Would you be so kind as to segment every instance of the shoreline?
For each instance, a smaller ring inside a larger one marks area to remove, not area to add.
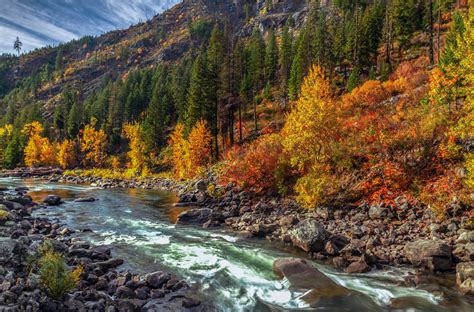
[[[111,248],[103,246],[95,246],[84,240],[70,236],[76,232],[88,231],[87,229],[79,230],[68,229],[67,224],[57,223],[45,218],[31,216],[34,210],[43,209],[54,209],[54,201],[50,201],[47,205],[35,203],[26,193],[29,189],[23,187],[13,190],[0,190],[0,209],[7,212],[6,216],[0,216],[0,243],[2,250],[0,257],[0,311],[81,311],[85,310],[104,311],[134,311],[142,309],[184,311],[208,311],[210,307],[206,298],[195,285],[191,286],[185,281],[178,279],[175,275],[161,271],[138,274],[119,268],[125,261],[114,257]],[[32,257],[37,257],[41,247],[46,241],[50,242],[54,251],[63,255],[70,270],[82,265],[83,271],[76,287],[57,299],[52,299],[41,285],[36,273],[30,274],[29,262]]]
[[[106,179],[94,177],[66,176],[53,172],[40,177],[51,182],[86,184],[107,188],[136,188],[153,189],[177,193],[180,199],[178,205],[192,207],[179,215],[177,223],[207,228],[225,226],[237,234],[249,237],[258,237],[296,247],[308,253],[311,258],[327,262],[348,273],[365,273],[375,269],[380,269],[383,265],[416,267],[420,275],[438,272],[457,273],[457,286],[462,294],[474,294],[474,225],[471,219],[463,215],[462,207],[454,208],[453,216],[443,221],[438,220],[430,210],[410,205],[409,201],[402,198],[398,199],[399,209],[362,204],[349,210],[336,210],[330,207],[320,207],[314,210],[307,210],[300,207],[292,200],[287,198],[272,198],[235,190],[230,187],[225,188],[220,196],[214,197],[209,196],[207,189],[212,179],[181,182],[169,179],[147,178],[138,180]],[[411,280],[406,281],[408,285],[420,286],[422,282],[415,274]]]

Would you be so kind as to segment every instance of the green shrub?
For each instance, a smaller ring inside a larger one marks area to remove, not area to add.
[[[47,292],[52,299],[60,299],[69,291],[76,287],[83,272],[83,267],[79,266],[71,271],[65,263],[65,259],[63,255],[55,251],[45,243],[43,250],[44,252],[38,263],[39,271],[39,280],[41,285]]]

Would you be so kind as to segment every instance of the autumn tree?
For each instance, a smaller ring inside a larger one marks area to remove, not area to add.
[[[62,143],[58,143],[57,152],[57,161],[61,168],[65,169],[74,167],[76,164],[76,146],[75,142],[71,140],[65,139]]]
[[[337,131],[337,107],[333,98],[332,91],[329,83],[320,67],[314,66],[302,84],[300,96],[287,118],[285,125],[282,131],[284,151],[290,155],[290,163],[303,175],[296,183],[296,190],[299,194],[298,199],[304,206],[311,207],[321,202],[330,181],[330,169],[329,162],[337,143],[335,139]]]
[[[185,179],[188,173],[186,161],[189,156],[189,143],[185,137],[185,127],[181,124],[177,124],[174,130],[170,136],[169,145],[172,151],[172,159],[174,167],[175,176],[180,179]]]
[[[145,142],[144,142],[140,124],[136,122],[132,123],[128,123],[123,126],[123,136],[129,140],[129,150],[127,153],[128,161],[127,166],[135,173],[141,173],[146,170]]]
[[[48,138],[42,137],[42,134],[44,130],[42,125],[38,121],[34,121],[23,126],[22,134],[28,138],[28,140],[24,150],[25,160],[25,165],[31,167],[43,165],[54,165],[56,158],[54,146],[51,144]]]
[[[182,124],[178,124],[170,137],[169,144],[172,150],[172,156],[176,178],[187,179],[195,177],[198,174],[202,172],[211,161],[212,157],[212,135],[206,124],[203,120],[199,120],[191,130],[188,137],[186,139],[184,126]]]
[[[80,142],[81,152],[84,153],[84,157],[83,161],[84,165],[97,166],[103,166],[107,156],[106,152],[107,136],[103,129],[97,130],[95,129],[96,119],[93,118],[90,124],[86,125],[84,129],[82,130],[82,134]]]
[[[13,127],[11,124],[7,124],[3,127],[0,127],[0,166],[4,164],[5,162],[5,151],[8,145],[12,138],[13,134]]]
[[[211,153],[212,149],[211,146],[212,138],[211,133],[206,124],[203,120],[199,120],[193,128],[189,134],[188,138],[189,152],[189,157],[187,165],[187,170],[190,174],[202,172],[205,168],[211,161]]]

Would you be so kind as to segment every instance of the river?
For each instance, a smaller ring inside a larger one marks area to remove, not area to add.
[[[175,274],[191,283],[197,283],[202,290],[212,301],[218,311],[395,311],[394,306],[400,307],[399,311],[472,311],[473,303],[457,295],[452,276],[438,278],[439,282],[430,291],[401,286],[405,276],[412,272],[409,268],[389,268],[365,274],[346,274],[322,263],[313,262],[315,266],[335,282],[358,292],[361,296],[334,299],[323,298],[310,302],[302,298],[309,290],[301,289],[292,289],[286,281],[278,279],[272,271],[272,264],[275,259],[283,257],[300,257],[307,258],[305,254],[292,248],[263,240],[243,238],[221,228],[209,230],[174,225],[177,215],[185,209],[173,207],[177,199],[173,193],[138,189],[102,189],[90,186],[41,182],[37,180],[27,180],[6,178],[0,180],[0,187],[27,186],[30,190],[29,194],[35,201],[39,201],[49,194],[60,195],[65,202],[62,206],[35,210],[34,216],[46,217],[62,223],[75,230],[88,229],[93,231],[73,234],[87,240],[94,244],[110,246],[115,257],[123,258],[126,264],[121,268],[139,272],[148,272],[164,270]],[[72,200],[81,197],[95,197],[97,201],[90,203],[79,203]]]

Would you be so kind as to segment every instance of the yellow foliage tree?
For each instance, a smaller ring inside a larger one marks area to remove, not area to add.
[[[298,194],[298,201],[306,207],[311,207],[321,202],[329,183],[330,169],[329,162],[337,143],[336,137],[338,109],[331,90],[330,84],[321,68],[314,66],[310,71],[303,83],[300,96],[288,116],[282,132],[284,151],[290,155],[290,162],[303,176],[297,181],[296,190]]]
[[[28,141],[24,149],[25,159],[24,158],[25,165],[30,167],[44,165],[54,165],[56,162],[56,155],[54,147],[50,142],[48,138],[45,138],[41,136],[44,129],[38,121],[34,121],[30,123],[25,125],[22,130],[22,134],[28,137]]]
[[[8,144],[12,137],[13,131],[13,125],[9,124],[4,125],[6,126],[0,127],[0,164],[3,164],[4,160],[4,153]]]
[[[177,124],[174,130],[169,139],[169,144],[172,150],[172,158],[174,166],[174,169],[176,177],[182,179],[186,178],[188,173],[187,168],[186,160],[189,156],[189,143],[186,139],[184,135],[185,131],[185,127],[181,124]]]
[[[57,160],[59,165],[64,169],[70,168],[74,166],[76,161],[76,153],[75,146],[76,146],[74,141],[66,139],[63,142],[58,144],[57,151]]]
[[[147,171],[146,166],[146,162],[145,151],[146,147],[142,137],[142,133],[141,129],[140,124],[135,122],[136,123],[128,123],[124,125],[123,130],[123,134],[129,141],[129,146],[130,150],[126,153],[129,160],[126,166],[131,169],[135,173],[141,173]]]
[[[465,19],[465,32],[457,37],[458,47],[455,52],[461,61],[455,70],[459,76],[461,86],[459,92],[461,97],[466,97],[460,109],[460,116],[459,120],[453,129],[453,134],[462,139],[474,139],[474,1],[471,0],[468,13]],[[471,189],[474,189],[474,155],[467,153],[465,166],[468,172],[465,178],[465,185]]]
[[[84,165],[99,166],[103,166],[107,157],[106,152],[107,136],[103,130],[95,130],[96,119],[92,119],[90,124],[86,125],[82,131],[81,146],[81,152],[84,153],[84,157],[83,161]]]
[[[187,169],[190,174],[203,171],[204,168],[210,163],[211,159],[211,149],[212,137],[210,132],[204,120],[198,121],[189,134],[188,138],[189,150],[189,158],[187,162]]]

